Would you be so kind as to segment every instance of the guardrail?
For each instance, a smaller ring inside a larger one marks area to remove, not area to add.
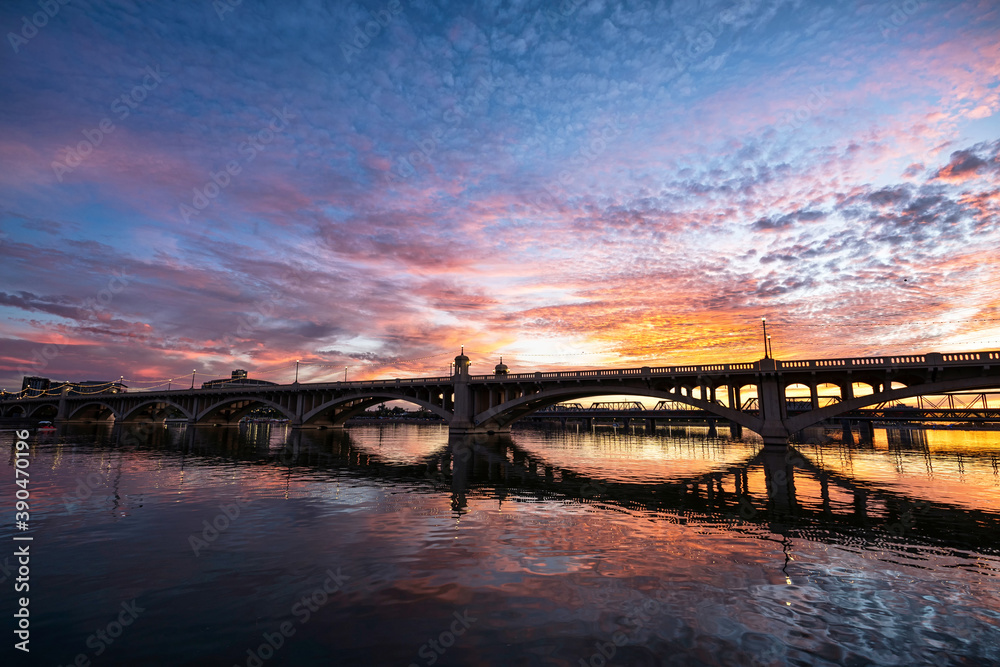
[[[971,362],[983,362],[987,364],[1000,361],[1000,351],[983,351],[963,353],[930,353],[922,355],[907,355],[835,359],[812,360],[774,361],[777,369],[809,369],[866,368],[874,366],[903,367],[950,366],[965,365]]]

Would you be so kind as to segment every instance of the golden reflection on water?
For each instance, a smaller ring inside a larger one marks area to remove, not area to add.
[[[873,447],[833,445],[811,447],[803,444],[799,448],[810,460],[826,468],[857,480],[906,494],[915,498],[952,504],[978,510],[1000,511],[1000,431],[964,431],[929,429],[902,433],[876,429]]]
[[[760,447],[754,442],[726,441],[708,437],[708,429],[703,427],[674,428],[672,432],[661,428],[656,435],[648,435],[637,429],[604,427],[591,430],[515,430],[512,437],[515,443],[560,469],[568,469],[585,476],[590,476],[611,482],[633,482],[654,483],[682,479],[724,469],[752,457]]]
[[[49,552],[61,569],[46,574],[53,584],[38,606],[76,625],[47,662],[65,662],[107,615],[102,602],[156,596],[157,622],[138,627],[116,657],[152,665],[178,644],[162,627],[189,627],[184,650],[216,658],[211,664],[240,664],[245,649],[287,617],[295,596],[316,586],[315,574],[332,565],[349,573],[351,586],[282,650],[287,664],[323,664],[312,652],[350,657],[353,664],[412,663],[418,648],[456,610],[471,609],[478,623],[446,657],[454,664],[578,664],[617,631],[627,636],[615,664],[661,664],[663,656],[675,656],[680,664],[815,664],[921,664],[930,659],[997,662],[1000,568],[989,511],[997,506],[997,441],[992,434],[930,431],[925,440],[876,433],[875,446],[799,445],[789,461],[766,459],[758,443],[709,438],[707,429],[661,430],[656,435],[606,428],[583,432],[517,428],[510,439],[476,443],[467,462],[442,427],[374,425],[335,431],[167,429],[135,447],[68,437],[33,451],[40,475],[34,482]],[[190,536],[237,498],[249,501],[243,512],[199,557],[191,553]],[[93,492],[69,508],[62,502],[94,472]],[[903,521],[900,504],[928,500],[928,510]],[[784,501],[774,488],[774,472],[789,470]]]

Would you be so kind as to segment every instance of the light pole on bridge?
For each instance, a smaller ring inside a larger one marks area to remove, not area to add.
[[[294,383],[297,384],[298,382],[299,365],[300,361],[296,360],[295,381]]]
[[[771,340],[771,335],[767,335],[767,339],[768,355],[773,358],[773,344]]]
[[[193,391],[194,387],[195,379],[196,369],[193,369],[192,374],[191,388]]]
[[[771,337],[767,335],[767,317],[760,317],[760,326],[764,328],[764,359],[771,359],[771,344],[770,346]]]
[[[764,358],[769,360],[770,356],[768,347],[768,341],[769,337],[766,332],[766,317],[761,316],[761,320],[763,329],[764,345],[764,349],[765,353]]]

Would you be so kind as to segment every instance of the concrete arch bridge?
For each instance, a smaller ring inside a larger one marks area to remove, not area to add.
[[[515,421],[554,404],[597,396],[618,395],[642,396],[686,404],[761,435],[766,446],[786,446],[790,435],[815,424],[858,409],[912,397],[970,390],[1000,388],[1000,351],[989,351],[809,360],[778,360],[767,358],[752,362],[700,365],[522,373],[506,373],[506,367],[491,375],[471,375],[469,357],[458,355],[453,376],[265,386],[231,386],[201,389],[80,396],[62,395],[0,400],[0,417],[50,420],[57,422],[161,422],[169,418],[181,418],[191,425],[232,425],[257,408],[268,407],[287,417],[293,428],[342,427],[348,419],[381,402],[400,400],[415,404],[443,418],[453,433],[505,433]],[[809,391],[809,409],[788,409],[794,392]],[[827,396],[832,389],[839,395],[836,403],[820,406],[820,390]],[[752,391],[758,398],[755,410],[744,409],[744,397]],[[858,384],[869,386],[871,392],[857,397],[853,387]]]

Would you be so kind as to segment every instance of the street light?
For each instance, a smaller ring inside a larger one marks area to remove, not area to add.
[[[764,343],[765,359],[769,359],[770,357],[768,349],[768,337],[766,333],[766,318],[762,316],[761,319],[763,329]]]
[[[773,357],[773,345],[771,339],[771,335],[767,335],[768,351],[769,355]]]
[[[171,389],[171,387],[172,379],[168,379],[168,393]]]
[[[196,369],[193,369],[192,374],[192,378],[191,387],[192,391],[194,389],[195,377]]]
[[[299,362],[300,364],[299,360],[296,360],[295,380],[295,384],[299,383],[298,382]]]
[[[346,383],[347,379],[347,373],[348,369],[349,368],[345,367],[344,376],[344,380]]]

